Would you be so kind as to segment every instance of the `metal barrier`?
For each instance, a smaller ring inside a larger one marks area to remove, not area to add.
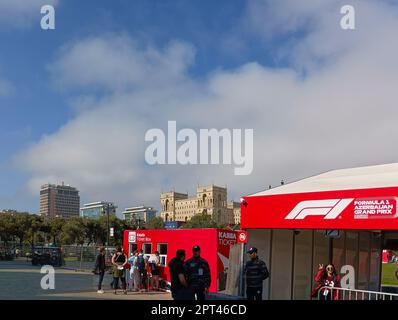
[[[344,288],[340,288],[324,286],[319,289],[318,294],[318,300],[398,300],[398,294],[381,292],[373,291],[361,290]]]

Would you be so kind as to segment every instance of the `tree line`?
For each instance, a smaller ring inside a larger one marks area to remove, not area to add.
[[[67,219],[59,218],[46,219],[38,215],[30,214],[26,212],[15,212],[0,213],[0,244],[7,245],[11,243],[22,245],[34,245],[46,243],[56,245],[73,245],[71,244],[88,245],[92,244],[101,245],[106,244],[109,230],[107,230],[108,223],[106,215],[96,219],[81,217],[75,217]],[[134,230],[138,227],[133,223],[120,219],[113,215],[109,216],[109,227],[112,227],[114,231],[114,236],[109,238],[109,245],[121,244],[123,240],[123,234],[124,230]],[[208,215],[203,213],[195,216],[181,228],[216,228],[221,227]],[[139,226],[139,229],[165,229],[164,221],[160,217],[156,217]]]

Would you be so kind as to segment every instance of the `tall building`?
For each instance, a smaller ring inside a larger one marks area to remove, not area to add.
[[[66,185],[65,186],[63,182],[61,185],[50,184],[46,184],[41,186],[40,195],[40,215],[47,218],[61,217],[66,218],[74,217],[79,216],[80,199],[79,192],[76,188]]]
[[[234,224],[240,224],[241,216],[240,203],[238,202],[234,202],[232,201],[228,203],[227,206],[229,210],[232,210],[234,220]]]
[[[99,218],[104,215],[110,214],[111,215],[116,215],[116,211],[117,207],[114,203],[105,201],[99,201],[101,202],[96,202],[84,204],[84,205],[80,210],[80,215],[81,217],[94,218]]]
[[[133,207],[124,209],[126,210],[122,213],[124,216],[125,220],[137,225],[141,225],[141,224],[146,222],[155,217],[156,217],[157,210],[156,210],[152,207],[140,206],[137,206]]]
[[[196,197],[189,198],[188,194],[173,192],[168,192],[162,193],[160,198],[161,206],[161,216],[164,221],[188,221],[195,215],[201,213],[205,210],[208,214],[212,216],[213,220],[220,224],[234,224],[234,213],[233,208],[228,206],[227,201],[227,188],[211,185],[209,186],[198,186],[196,192]]]

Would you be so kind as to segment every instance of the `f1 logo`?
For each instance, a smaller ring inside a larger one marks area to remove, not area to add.
[[[354,200],[352,197],[348,199],[337,199],[317,200],[313,200],[303,201],[297,204],[295,207],[285,218],[290,220],[294,219],[301,220],[308,216],[324,216],[324,219],[336,219],[347,206]]]

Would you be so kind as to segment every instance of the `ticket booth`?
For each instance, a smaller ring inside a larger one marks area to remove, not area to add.
[[[332,171],[244,197],[241,202],[241,228],[248,230],[248,245],[258,247],[260,258],[265,260],[270,270],[270,279],[265,281],[263,293],[265,299],[310,299],[311,290],[314,285],[313,279],[319,264],[333,263],[343,277],[349,272],[355,273],[345,279],[355,283],[342,283],[342,285],[357,289],[376,291],[381,291],[381,277],[382,253],[386,243],[392,244],[398,237],[398,216],[397,209],[398,187],[398,164],[385,165],[338,170]]]
[[[186,229],[164,230],[126,230],[124,233],[124,249],[129,255],[136,250],[142,249],[146,257],[150,260],[154,252],[158,251],[160,255],[161,265],[161,271],[160,278],[170,282],[170,277],[168,265],[170,260],[176,256],[176,251],[183,248],[186,252],[186,259],[192,258],[192,246],[199,245],[201,249],[201,256],[208,261],[211,273],[211,285],[209,292],[215,293],[225,289],[228,273],[230,269],[229,262],[231,248],[246,240],[246,233],[237,231],[210,228],[208,229]]]

